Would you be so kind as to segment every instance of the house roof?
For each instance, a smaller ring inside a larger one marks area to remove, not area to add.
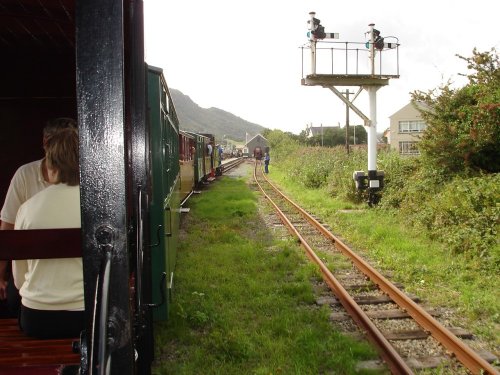
[[[313,136],[318,135],[319,135],[323,132],[328,129],[335,129],[339,127],[337,126],[311,126],[309,127],[305,130]]]
[[[245,143],[245,147],[246,146],[250,143],[256,138],[259,137],[263,139],[267,142],[267,139],[260,134],[256,134],[255,136],[251,138],[248,142]]]
[[[401,108],[390,116],[388,117],[391,118],[397,116],[399,113],[404,111],[408,109],[409,108],[415,109],[419,109],[428,108],[428,107],[425,103],[413,101],[410,101],[409,103]]]

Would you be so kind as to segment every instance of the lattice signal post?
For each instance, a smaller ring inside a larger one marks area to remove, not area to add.
[[[374,28],[374,24],[370,24],[367,33],[369,40],[365,42],[335,42],[330,39],[339,39],[339,33],[326,33],[320,21],[315,16],[315,12],[309,12],[308,29],[309,48],[311,52],[310,73],[302,77],[301,84],[307,86],[321,86],[330,90],[362,119],[368,134],[368,167],[367,174],[363,171],[354,171],[353,176],[357,190],[368,190],[368,203],[372,205],[378,203],[380,191],[383,187],[384,171],[377,171],[377,139],[376,134],[377,116],[376,93],[378,89],[389,84],[390,78],[399,78],[399,44],[396,37],[382,37],[380,32]],[[326,74],[317,72],[318,53],[322,50],[331,51],[331,71]],[[369,116],[367,116],[352,103],[363,90],[367,90],[369,97]],[[383,62],[382,53],[396,51],[396,63],[394,68],[394,61],[390,60],[388,65],[397,72],[393,74],[382,73]],[[350,100],[342,95],[341,91],[335,86],[358,86],[358,91]],[[359,55],[367,52],[370,65],[370,71],[364,74],[360,72]],[[345,68],[344,73],[337,72],[334,65],[340,61]],[[339,52],[344,55],[336,60],[333,54]],[[323,43],[329,47],[319,47],[317,43]],[[354,64],[350,59],[354,55]],[[375,69],[378,62],[379,70]],[[378,54],[379,60],[375,59]]]

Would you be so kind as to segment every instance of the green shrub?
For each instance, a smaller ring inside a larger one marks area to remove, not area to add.
[[[332,157],[330,149],[317,147],[315,148],[310,148],[304,155],[300,162],[302,164],[300,178],[301,183],[308,188],[319,188],[325,185],[328,177],[334,168]]]
[[[459,177],[454,179],[448,184],[444,186],[443,190],[432,199],[428,204],[432,213],[427,219],[430,220],[430,230],[432,235],[448,244],[451,250],[456,253],[466,253],[472,256],[486,257],[488,258],[495,257],[491,250],[498,247],[498,232],[500,220],[500,174],[464,179]],[[492,261],[499,262],[498,258]]]
[[[379,205],[384,208],[399,208],[404,200],[407,194],[403,193],[408,189],[409,182],[419,168],[419,159],[412,157],[401,157],[397,151],[386,151],[388,152],[381,153],[379,159],[379,168],[385,172],[384,183],[384,188],[382,194],[382,199]]]
[[[302,147],[289,156],[287,165],[288,177],[305,187],[314,189],[319,188],[325,185],[327,179],[333,168],[331,154],[331,149],[318,147],[310,148]]]
[[[328,180],[328,191],[331,196],[346,200],[350,202],[358,203],[364,200],[363,194],[356,190],[353,178],[353,172],[357,170],[365,170],[366,168],[367,159],[366,148],[359,148],[353,149],[348,155],[345,151],[344,147],[338,147],[333,150],[335,161],[334,165],[335,169],[331,174]]]
[[[423,168],[417,159],[398,160],[396,155],[381,159],[381,164],[385,163],[386,177],[382,200],[379,208],[392,210],[411,225],[422,228],[428,232],[429,236],[445,244],[452,253],[464,253],[472,257],[479,257],[492,262],[500,267],[498,235],[500,212],[500,174],[471,177],[464,175],[456,175],[452,177],[448,177],[440,171],[429,168]]]
[[[384,190],[381,207],[385,208],[390,207],[389,202],[384,202],[388,194],[394,201],[398,203],[392,207],[398,208],[398,214],[405,218],[408,223],[426,230],[432,229],[432,222],[433,208],[427,203],[434,199],[437,194],[450,182],[450,177],[447,178],[441,171],[423,167],[419,160],[414,159],[415,163],[412,168],[406,167],[402,169],[404,175],[397,176],[397,171],[394,179],[398,182]]]

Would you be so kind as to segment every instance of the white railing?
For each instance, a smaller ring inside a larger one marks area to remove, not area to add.
[[[313,72],[317,75],[372,75],[370,59],[370,48],[367,48],[367,43],[357,42],[321,41],[316,42],[316,58],[312,60],[311,55],[312,50],[310,45],[305,45],[301,47],[302,53],[302,78],[309,75]],[[385,45],[391,45],[381,50],[376,49],[374,62],[375,64],[375,76],[386,77],[399,77],[399,43],[390,41],[392,42]],[[311,66],[315,60],[315,67]]]

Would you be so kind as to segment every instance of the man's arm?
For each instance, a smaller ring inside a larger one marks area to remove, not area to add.
[[[9,223],[2,221],[0,225],[0,230],[13,230],[14,228],[14,224]]]
[[[7,293],[6,291],[7,287],[8,279],[6,272],[7,271],[8,261],[2,260],[0,262],[0,300],[5,300],[7,297]],[[0,230],[13,230],[14,228],[14,224],[9,223],[2,221],[0,225]]]

